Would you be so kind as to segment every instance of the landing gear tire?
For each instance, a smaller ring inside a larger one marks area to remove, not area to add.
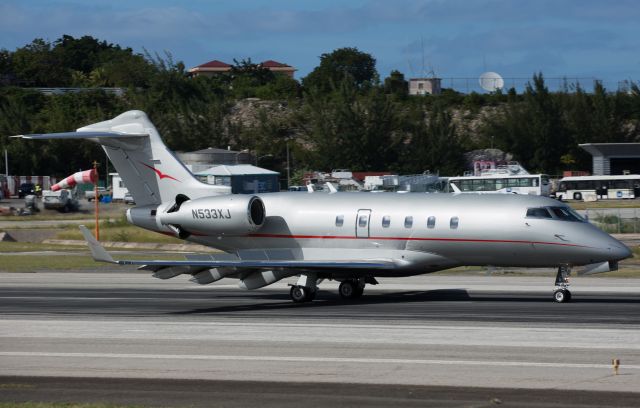
[[[357,280],[345,280],[340,284],[339,288],[339,292],[340,296],[344,299],[353,299],[358,298],[362,296],[364,292],[364,286],[361,286]]]
[[[565,303],[570,301],[571,299],[571,292],[567,289],[558,289],[554,291],[554,301],[558,303]]]
[[[354,282],[349,280],[345,281],[343,281],[339,286],[339,292],[340,296],[344,299],[350,299],[354,298],[354,295],[356,291],[356,286]]]
[[[296,303],[300,303],[313,301],[315,298],[318,290],[312,290],[303,286],[292,286],[290,290],[290,296],[292,300]]]
[[[290,296],[292,300],[296,303],[302,303],[306,301],[307,301],[307,296],[308,296],[307,292],[304,287],[300,286],[292,286],[290,292]]]

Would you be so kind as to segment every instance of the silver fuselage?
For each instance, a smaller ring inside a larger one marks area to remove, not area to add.
[[[188,240],[232,252],[240,250],[290,250],[298,260],[345,260],[369,259],[392,260],[399,267],[393,271],[374,273],[379,276],[426,273],[463,265],[483,265],[525,267],[556,267],[560,265],[583,265],[624,259],[631,255],[629,249],[620,242],[587,222],[566,221],[555,218],[545,219],[527,217],[527,209],[541,207],[566,207],[566,205],[545,197],[518,195],[351,193],[337,193],[333,194],[295,192],[256,195],[263,201],[266,212],[265,223],[255,232],[238,235],[212,233],[209,224],[215,220],[201,220],[200,232],[190,236]],[[147,222],[135,223],[146,228],[159,230]]]

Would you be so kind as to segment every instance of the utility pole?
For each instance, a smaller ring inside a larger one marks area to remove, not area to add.
[[[93,168],[95,180],[93,180],[94,184],[94,188],[95,222],[95,234],[96,240],[99,240],[99,207],[98,184],[99,179],[98,176],[98,162],[94,160],[93,164]]]
[[[286,143],[286,150],[287,170],[287,190],[289,189],[290,185],[290,155],[289,144],[289,140],[287,140]]]

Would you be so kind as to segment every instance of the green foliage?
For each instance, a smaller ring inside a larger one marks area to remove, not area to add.
[[[375,68],[376,60],[369,54],[360,51],[356,48],[347,47],[334,50],[333,52],[320,55],[320,65],[313,70],[308,76],[303,79],[303,86],[307,89],[315,89],[325,92],[329,92],[345,81],[358,88],[377,82],[378,75]]]
[[[362,94],[348,78],[344,78],[339,87],[329,94],[315,93],[309,94],[305,101],[304,113],[307,118],[305,130],[308,142],[314,146],[311,162],[313,167],[328,170],[335,168],[351,168],[364,171],[385,169],[394,166],[397,160],[398,146],[401,140],[396,133],[400,125],[397,104],[379,88],[373,88]]]
[[[630,93],[611,93],[598,84],[592,93],[585,92],[580,86],[551,94],[546,86],[542,74],[536,74],[523,93],[519,94],[514,89],[488,94],[464,94],[444,88],[441,95],[408,96],[405,75],[395,70],[380,84],[373,56],[353,48],[341,48],[322,55],[318,66],[300,83],[290,77],[270,71],[248,59],[236,61],[230,72],[209,77],[191,77],[182,62],[175,62],[170,54],[135,54],[132,50],[87,36],[79,38],[65,36],[53,42],[38,39],[14,51],[0,50],[0,135],[66,131],[111,118],[126,110],[139,109],[147,112],[170,149],[183,151],[226,146],[253,151],[261,165],[286,174],[288,148],[292,174],[300,174],[300,169],[398,170],[407,173],[419,173],[426,170],[437,171],[444,175],[460,174],[464,169],[463,152],[468,149],[494,146],[510,153],[530,171],[558,174],[563,170],[590,168],[590,157],[577,144],[589,142],[633,142],[640,136],[640,89],[632,84]],[[34,142],[0,137],[0,149],[7,148],[10,159],[10,172],[14,174],[49,174],[60,177],[88,166],[93,160],[104,161],[104,154],[94,143],[73,141]],[[71,86],[88,88],[85,92],[48,96],[18,86]],[[268,102],[255,101],[259,108],[256,117],[231,119],[245,98],[258,98]],[[124,96],[116,96],[92,89],[113,86],[127,88]]]
[[[152,72],[152,66],[143,56],[136,54],[129,48],[124,49],[117,45],[110,44],[105,41],[100,41],[90,36],[84,36],[77,39],[71,36],[65,35],[53,43],[48,42],[42,39],[36,39],[31,43],[10,53],[0,56],[0,73],[8,76],[13,83],[22,85],[52,87],[85,86],[145,86],[147,79]]]
[[[438,171],[444,175],[455,175],[460,174],[464,167],[464,151],[459,140],[450,113],[440,104],[435,104],[431,110],[420,121],[411,123],[409,131],[410,138],[408,143],[404,146],[403,156],[403,171],[407,173],[421,173],[428,170],[433,172]]]
[[[405,98],[408,94],[408,83],[405,79],[403,74],[399,71],[393,69],[390,74],[384,81],[384,88],[385,92],[389,94],[393,94],[400,98]]]
[[[289,76],[282,74],[276,74],[274,79],[263,85],[256,88],[255,93],[256,97],[267,100],[294,100],[300,98],[301,94],[301,88],[299,83]]]
[[[591,157],[577,145],[581,143],[616,142],[632,142],[638,135],[638,112],[634,112],[632,100],[634,96],[621,93],[608,93],[600,84],[596,84],[593,94],[588,94],[579,85],[572,93],[564,92],[552,94],[547,90],[542,74],[536,74],[521,97],[510,90],[503,105],[502,113],[491,117],[481,131],[486,145],[490,138],[494,138],[496,147],[514,154],[515,158],[530,170],[556,174],[568,169],[586,169],[590,167]]]

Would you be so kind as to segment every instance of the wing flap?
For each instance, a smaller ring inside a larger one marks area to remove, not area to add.
[[[164,267],[179,266],[205,267],[210,268],[228,267],[260,269],[286,268],[307,269],[395,269],[396,265],[391,261],[366,261],[358,260],[324,261],[306,260],[292,261],[244,261],[240,260],[236,261],[193,261],[147,260],[117,260],[112,263],[123,265],[144,265],[145,267],[158,266]]]

